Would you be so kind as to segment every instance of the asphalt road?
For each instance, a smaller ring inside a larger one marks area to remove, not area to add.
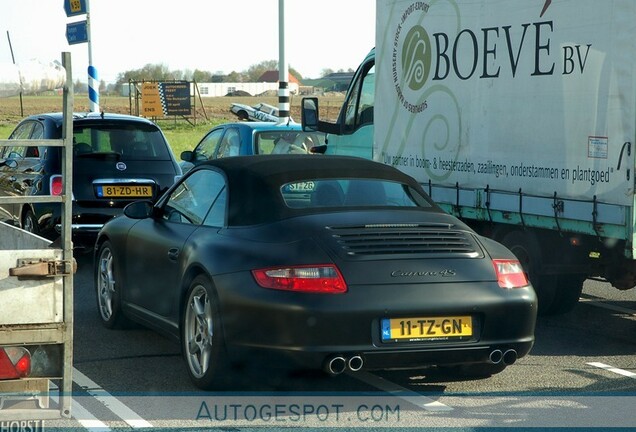
[[[225,377],[220,391],[212,393],[201,391],[191,384],[177,345],[152,331],[139,327],[123,331],[113,331],[103,328],[97,315],[90,260],[85,256],[79,259],[79,270],[75,277],[75,383],[73,420],[47,421],[47,427],[112,430],[152,427],[200,429],[214,427],[241,431],[259,427],[333,427],[394,428],[415,427],[468,429],[478,427],[560,427],[565,426],[636,427],[636,301],[636,290],[622,292],[602,283],[587,280],[581,302],[571,313],[553,317],[540,317],[536,331],[536,343],[530,354],[499,374],[487,379],[464,381],[434,370],[396,371],[377,373],[366,372],[329,377],[320,373],[280,370],[266,358],[256,359],[244,368]]]

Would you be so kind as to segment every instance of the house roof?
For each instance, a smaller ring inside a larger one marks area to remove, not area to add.
[[[264,72],[259,78],[258,82],[268,82],[273,83],[279,81],[279,74],[278,70],[272,70]],[[288,75],[288,82],[293,83],[300,84],[297,78],[290,73]]]

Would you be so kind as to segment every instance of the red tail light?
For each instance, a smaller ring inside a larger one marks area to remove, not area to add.
[[[347,291],[347,285],[338,269],[333,265],[315,265],[313,266],[302,266],[284,267],[261,269],[252,271],[257,283],[262,287],[266,288],[299,292],[335,294],[344,293]]]
[[[7,347],[5,348],[0,348],[0,379],[15,379],[25,377],[29,375],[31,371],[31,359],[29,351],[25,348],[21,347]]]
[[[58,175],[54,175],[50,177],[50,194],[53,195],[57,196],[62,195],[63,191],[63,187],[62,176]]]
[[[529,283],[526,275],[519,261],[517,260],[512,260],[494,259],[493,263],[497,277],[499,286],[502,288],[518,288],[527,286]]]

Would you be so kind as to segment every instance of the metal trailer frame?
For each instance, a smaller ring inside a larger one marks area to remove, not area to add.
[[[50,247],[43,251],[50,255],[52,250],[54,257],[47,262],[49,270],[47,275],[42,275],[42,265],[36,267],[31,274],[25,267],[20,268],[21,273],[48,280],[62,285],[62,304],[60,308],[62,316],[45,323],[7,324],[0,325],[0,346],[57,345],[62,347],[61,377],[32,378],[0,381],[0,402],[31,394],[40,404],[34,408],[18,406],[17,408],[5,409],[0,405],[0,421],[11,420],[41,420],[67,418],[71,417],[73,356],[73,275],[75,268],[71,235],[72,199],[72,174],[73,164],[72,151],[74,95],[70,52],[62,52],[62,64],[66,72],[66,79],[63,91],[63,105],[64,121],[62,131],[62,139],[50,140],[0,140],[0,147],[17,145],[62,147],[62,159],[63,192],[61,196],[31,197],[27,196],[13,197],[0,197],[0,202],[10,204],[19,204],[35,202],[53,202],[62,204],[62,219],[61,246]],[[52,243],[41,238],[9,226],[5,226],[21,233],[13,237],[3,236],[6,240],[16,242],[10,248],[9,252],[14,253],[15,257],[37,255],[38,250],[33,249],[29,250],[29,245]],[[49,389],[52,384],[51,380],[59,380],[57,408],[49,408]],[[28,235],[40,241],[26,241],[18,235]],[[28,265],[28,261],[14,264],[18,267]],[[25,251],[18,248],[27,245]],[[0,290],[0,306],[3,293]]]

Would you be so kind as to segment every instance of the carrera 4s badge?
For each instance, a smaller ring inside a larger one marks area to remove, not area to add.
[[[407,271],[397,270],[392,272],[391,275],[393,277],[424,277],[428,276],[433,277],[437,276],[442,277],[451,277],[456,275],[456,271],[452,269],[445,269],[440,271]]]

